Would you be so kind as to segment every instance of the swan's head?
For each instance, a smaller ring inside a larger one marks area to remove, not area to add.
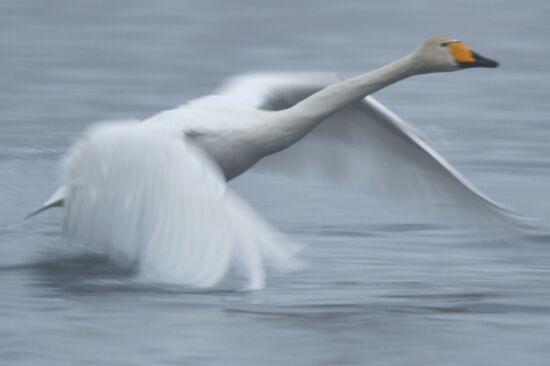
[[[482,56],[470,49],[465,43],[447,36],[435,36],[423,42],[413,55],[421,73],[462,70],[461,69],[478,67],[493,68],[499,66],[498,62]]]

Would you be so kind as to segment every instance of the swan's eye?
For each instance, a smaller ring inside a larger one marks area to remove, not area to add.
[[[457,40],[453,40],[455,39],[447,41],[440,43],[441,48],[442,47],[447,47],[450,45],[448,44],[457,43],[461,43],[461,41]]]

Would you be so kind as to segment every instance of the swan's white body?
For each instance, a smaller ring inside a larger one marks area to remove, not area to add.
[[[461,217],[499,219],[507,217],[506,211],[480,193],[424,142],[409,124],[366,95],[412,74],[450,69],[447,57],[437,49],[429,64],[424,53],[419,52],[380,69],[344,82],[330,74],[271,74],[242,76],[231,81],[215,95],[198,99],[176,109],[163,112],[140,123],[126,122],[103,124],[90,130],[66,157],[63,167],[63,186],[41,209],[65,204],[65,229],[70,238],[100,249],[125,262],[136,263],[142,275],[157,280],[200,286],[211,286],[218,282],[236,259],[249,275],[251,288],[262,288],[265,280],[265,263],[284,269],[295,267],[296,246],[259,217],[224,184],[261,161],[258,167],[292,176],[326,182],[364,193],[373,192],[417,208],[448,212],[450,204]]]

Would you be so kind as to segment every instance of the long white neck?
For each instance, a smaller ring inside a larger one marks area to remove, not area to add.
[[[390,64],[350,79],[342,81],[327,87],[305,99],[290,108],[290,112],[296,114],[298,118],[305,117],[320,122],[339,110],[353,102],[361,100],[370,94],[378,90],[414,74],[416,70],[414,59],[411,55]]]
[[[413,55],[409,55],[392,63],[372,71],[347,80],[342,81],[327,87],[301,101],[292,107],[283,111],[275,112],[279,115],[272,130],[278,141],[272,140],[272,144],[269,148],[269,153],[279,151],[291,145],[301,139],[310,131],[324,120],[341,109],[364,98],[368,95],[393,83],[420,72],[415,59]]]

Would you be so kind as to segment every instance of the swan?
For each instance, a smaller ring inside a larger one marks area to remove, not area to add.
[[[246,277],[249,289],[261,289],[266,285],[266,266],[288,271],[301,265],[297,253],[301,246],[277,231],[225,184],[252,167],[298,178],[331,183],[343,189],[380,195],[418,210],[453,211],[475,220],[508,217],[507,210],[481,193],[428,145],[416,130],[369,95],[402,79],[419,74],[454,71],[477,67],[496,68],[498,63],[471,50],[466,43],[446,36],[436,36],[425,41],[410,54],[387,65],[350,79],[342,80],[329,73],[250,74],[231,79],[215,94],[197,99],[175,109],[164,111],[143,121],[112,121],[93,125],[62,159],[62,186],[33,215],[55,206],[64,206],[64,232],[70,240],[107,253],[118,262],[133,266],[144,279],[202,287],[215,286],[236,262]]]

